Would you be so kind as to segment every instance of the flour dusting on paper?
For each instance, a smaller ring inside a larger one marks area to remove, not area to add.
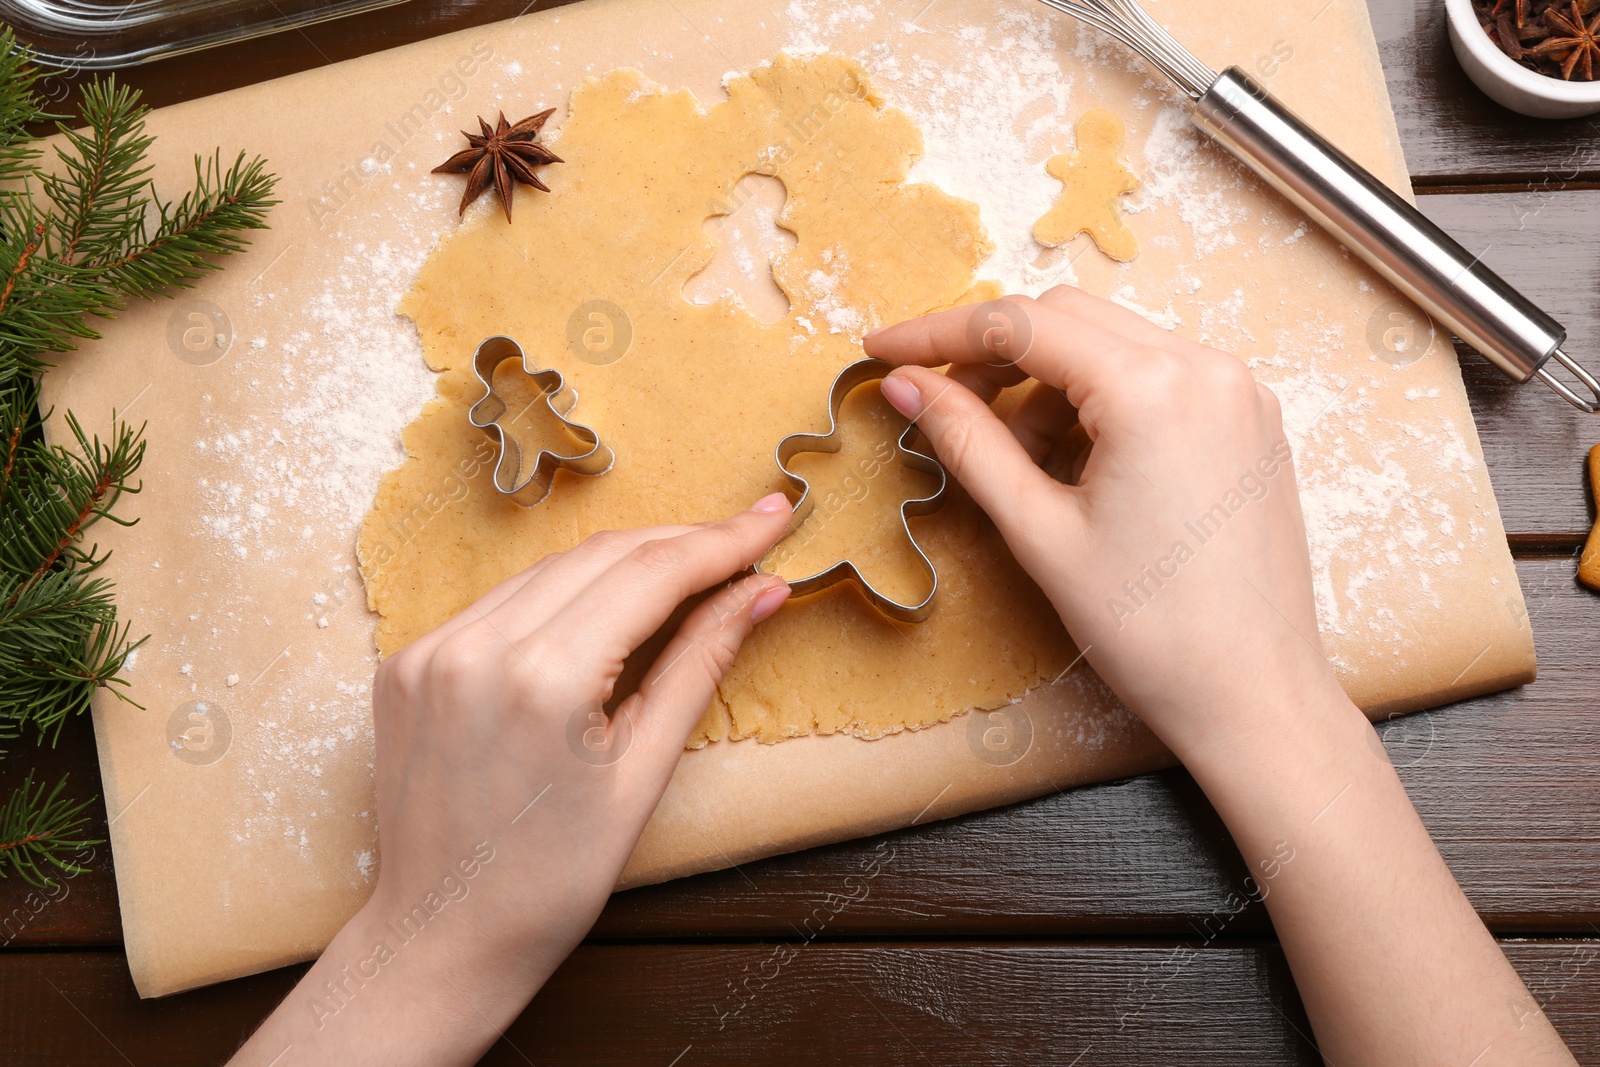
[[[229,471],[227,476],[200,479],[206,505],[200,524],[222,552],[239,560],[271,562],[283,576],[318,587],[305,607],[304,627],[284,626],[285,648],[271,664],[254,664],[230,683],[230,706],[250,713],[232,712],[235,739],[227,758],[243,763],[243,776],[261,800],[231,831],[236,842],[269,836],[304,851],[314,847],[306,813],[315,819],[330,794],[327,778],[340,768],[369,774],[372,756],[371,685],[377,655],[353,664],[329,661],[311,638],[341,613],[366,611],[351,545],[384,473],[404,460],[399,432],[435,394],[435,376],[426,366],[414,326],[395,312],[447,218],[455,195],[444,181],[418,181],[416,167],[396,174],[387,165],[372,172],[390,179],[411,220],[396,227],[390,211],[373,211],[377,198],[329,224],[328,247],[340,250],[308,301],[293,280],[264,276],[257,307],[301,299],[300,328],[283,338],[248,338],[248,356],[258,383],[280,390],[285,406],[246,413],[201,413],[195,451]],[[222,589],[208,594],[217,626],[236,630],[256,626],[261,613],[241,594]],[[374,869],[370,854],[341,858],[353,876],[366,880]],[[329,810],[320,813],[329,818],[350,815]]]
[[[268,533],[283,523],[300,526],[309,512],[354,531],[368,508],[382,474],[403,460],[399,431],[434,394],[434,376],[426,369],[414,328],[392,310],[414,280],[433,238],[350,243],[335,276],[326,279],[319,295],[305,309],[303,328],[275,345],[260,337],[250,343],[298,398],[284,410],[253,416],[205,416],[196,448],[229,458],[238,476],[208,486],[211,506],[203,521],[209,531],[244,559],[253,549],[275,558]],[[257,297],[258,302],[274,302],[278,295],[270,290]]]

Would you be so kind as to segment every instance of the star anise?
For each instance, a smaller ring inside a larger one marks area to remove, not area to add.
[[[1587,19],[1600,10],[1600,0],[1472,0],[1482,29],[1504,53],[1524,66],[1547,76],[1595,80],[1596,68],[1600,68],[1600,54],[1594,43],[1597,25]]]
[[[1497,19],[1506,13],[1508,3],[1512,6],[1515,24],[1519,28],[1525,26],[1528,21],[1530,10],[1530,0],[1492,0],[1492,4],[1487,13],[1491,19]]]
[[[1600,59],[1600,13],[1586,24],[1578,3],[1574,0],[1568,16],[1553,7],[1545,15],[1552,31],[1551,36],[1527,51],[1534,55],[1549,56],[1560,61],[1563,78],[1571,80],[1575,71],[1581,68],[1583,80],[1594,81],[1596,64]]]
[[[1483,29],[1497,46],[1512,59],[1522,61],[1525,52],[1520,40],[1520,36],[1510,14],[1499,10],[1497,5],[1494,21],[1481,23]]]
[[[511,221],[514,190],[513,182],[520,182],[546,192],[550,190],[537,176],[533,167],[564,161],[535,140],[542,127],[555,110],[551,108],[512,124],[508,123],[502,111],[494,128],[479,116],[481,135],[463,132],[471,147],[455,154],[432,173],[468,173],[467,185],[459,209],[460,214],[493,183],[501,201],[507,221]]]

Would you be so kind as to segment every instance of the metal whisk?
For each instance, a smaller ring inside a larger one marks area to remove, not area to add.
[[[1132,0],[1040,0],[1045,4],[1114,37],[1149,61],[1194,100],[1193,122],[1421,307],[1521,384],[1536,376],[1575,407],[1589,413],[1600,413],[1600,381],[1560,349],[1567,331],[1381,182],[1305,124],[1237,66],[1218,74],[1197,59]],[[1583,397],[1546,366],[1553,361],[1566,369],[1591,396]]]
[[[1040,0],[1047,6],[1071,16],[1111,36],[1137,52],[1195,99],[1200,98],[1217,79],[1217,74],[1197,59],[1174,39],[1133,0]]]

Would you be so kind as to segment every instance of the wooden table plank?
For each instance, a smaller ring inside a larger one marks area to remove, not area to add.
[[[1570,353],[1600,373],[1600,190],[1463,195],[1432,195],[1419,198],[1420,208],[1505,279],[1528,295],[1570,330]],[[1505,526],[1514,543],[1581,544],[1593,522],[1584,464],[1587,449],[1600,439],[1600,418],[1579,412],[1538,381],[1518,387],[1485,360],[1458,342],[1458,349],[1481,440]]]
[[[1157,1063],[1273,1066],[1317,1064],[1308,1025],[1280,951],[1272,944],[1170,943],[806,944],[794,939],[780,943],[584,946],[566,963],[483,1063],[491,1065],[739,1065],[781,1063],[1066,1065]],[[0,1060],[35,1067],[71,1064],[197,1065],[219,1063],[288,990],[300,968],[157,1001],[138,1002],[117,953],[14,953],[0,958]],[[1600,962],[1600,939],[1506,944],[1508,954],[1581,1063],[1600,1064],[1600,1011],[1591,990]]]
[[[1222,825],[1186,774],[1171,772],[1087,788],[1017,806],[616,895],[594,931],[600,938],[788,936],[833,895],[854,894],[863,872],[876,864],[883,872],[870,881],[867,895],[829,918],[828,933],[857,936],[1128,935],[1182,937],[1241,888],[1245,870]],[[1576,584],[1570,558],[1523,560],[1519,565],[1541,662],[1541,678],[1532,686],[1383,724],[1385,742],[1418,806],[1470,898],[1497,931],[1586,933],[1600,918],[1600,717],[1595,714],[1595,680],[1600,674],[1600,597]],[[73,883],[73,897],[43,911],[19,933],[17,946],[120,944],[109,867],[103,863]],[[0,882],[0,921],[23,901],[20,881]],[[1238,918],[1236,928],[1260,934],[1269,929],[1258,907]]]

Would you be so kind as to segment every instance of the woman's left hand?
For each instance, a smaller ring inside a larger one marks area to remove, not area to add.
[[[240,1052],[235,1063],[472,1063],[483,1053],[593,924],[671,778],[686,741],[751,628],[783,604],[789,587],[774,575],[750,575],[718,589],[692,610],[638,687],[607,716],[604,709],[631,653],[660,629],[685,600],[746,570],[785,533],[792,512],[785,497],[777,493],[722,522],[598,534],[512,578],[381,665],[374,688],[381,867],[376,890],[279,1009]]]

